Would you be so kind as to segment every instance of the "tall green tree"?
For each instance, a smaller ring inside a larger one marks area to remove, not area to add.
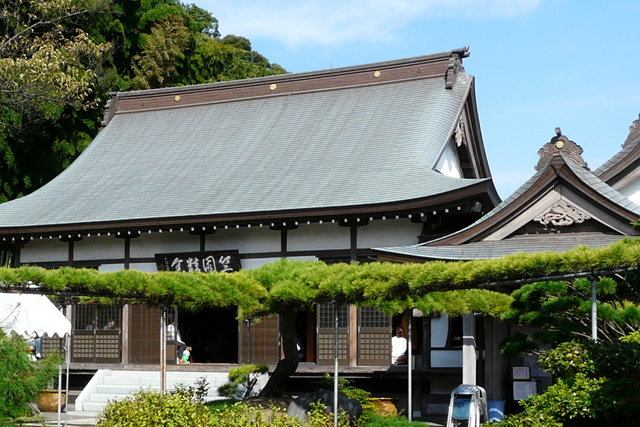
[[[82,30],[73,26],[74,22],[82,19],[85,15],[100,12],[106,6],[103,0],[3,0],[0,15],[0,126],[0,202],[23,194],[25,189],[33,187],[43,155],[51,153],[56,138],[49,142],[29,138],[30,131],[46,124],[61,120],[69,109],[80,112],[96,107],[95,87],[106,52],[111,48],[110,43],[96,43]],[[43,173],[50,169],[45,167]]]
[[[235,36],[220,37],[217,20],[208,12],[194,5],[185,5],[176,0],[0,0],[0,82],[0,203],[30,193],[52,179],[71,163],[88,145],[98,132],[108,92],[125,90],[178,86],[285,73],[283,69],[252,50],[248,39]]]

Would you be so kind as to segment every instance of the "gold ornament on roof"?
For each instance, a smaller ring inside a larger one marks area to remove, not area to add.
[[[380,77],[381,74],[380,71],[375,71],[374,73],[374,77],[376,78]]]
[[[181,98],[180,95],[176,95],[174,98],[176,102],[180,101]]]
[[[277,87],[277,86],[275,83],[270,85],[270,90],[272,91],[276,89]]]
[[[564,146],[564,141],[560,140],[559,139],[556,143],[556,147],[559,149],[562,149]]]

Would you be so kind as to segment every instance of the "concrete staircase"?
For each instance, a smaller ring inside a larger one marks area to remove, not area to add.
[[[124,398],[141,389],[147,389],[160,390],[161,379],[159,371],[135,371],[113,370],[99,370],[75,400],[75,411],[98,413],[103,412],[107,402]],[[195,386],[196,381],[203,377],[207,379],[209,390],[205,401],[220,399],[217,393],[217,388],[228,381],[228,372],[217,372],[213,373],[199,372],[183,372],[172,371],[167,372],[166,383],[167,391],[173,391],[178,383],[188,386]]]

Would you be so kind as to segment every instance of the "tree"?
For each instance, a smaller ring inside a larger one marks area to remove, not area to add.
[[[267,61],[262,55],[250,50],[250,41],[241,37],[228,36],[221,40],[217,20],[208,12],[194,5],[185,5],[176,0],[0,0],[3,8],[0,16],[0,88],[0,203],[32,192],[62,172],[89,144],[98,132],[104,113],[104,106],[108,92],[195,84],[284,73],[284,69]],[[236,39],[246,40],[244,44],[230,43]]]
[[[578,279],[574,281],[555,281],[527,284],[512,293],[513,301],[511,308],[502,315],[502,320],[533,327],[535,331],[531,336],[523,333],[515,334],[503,343],[503,352],[512,356],[525,352],[539,352],[540,344],[544,343],[555,345],[573,340],[587,342],[592,339],[591,322],[591,282],[587,279]],[[640,284],[637,272],[628,272],[625,276],[602,277],[597,284],[598,340],[612,343],[616,342],[621,338],[640,329],[640,309],[637,305],[640,301]]]
[[[508,307],[511,297],[488,289],[503,289],[509,284],[543,281],[545,277],[567,274],[593,275],[603,271],[614,271],[622,277],[629,276],[629,284],[640,259],[640,239],[625,239],[608,247],[596,249],[581,247],[562,253],[528,253],[506,256],[498,259],[463,262],[431,262],[423,264],[397,264],[383,263],[327,265],[321,262],[280,261],[262,266],[254,270],[243,270],[233,273],[197,273],[169,272],[147,273],[131,270],[103,273],[89,269],[62,268],[58,270],[24,267],[18,269],[0,268],[0,290],[19,290],[23,292],[35,292],[53,294],[63,298],[77,299],[77,295],[83,295],[94,301],[105,303],[143,302],[170,305],[189,310],[196,310],[208,307],[238,307],[238,318],[256,317],[277,313],[282,314],[285,358],[269,381],[284,381],[297,364],[295,328],[291,328],[291,313],[296,309],[304,309],[317,304],[335,300],[341,303],[375,306],[390,314],[417,307],[426,312],[436,310],[457,314],[471,311],[496,316]],[[273,394],[281,391],[270,385]],[[295,361],[291,360],[291,353],[296,355]]]
[[[70,25],[84,15],[102,10],[104,0],[55,0],[41,1],[19,0],[3,0],[0,21],[0,99],[0,156],[3,161],[0,165],[0,177],[1,183],[0,202],[18,196],[27,188],[33,186],[32,171],[22,171],[28,161],[21,155],[25,150],[22,144],[29,127],[55,121],[61,118],[66,108],[72,107],[77,110],[85,110],[97,106],[94,94],[94,84],[100,74],[102,60],[110,47],[109,43],[95,43],[81,30]],[[36,146],[31,152],[37,152],[40,147]]]

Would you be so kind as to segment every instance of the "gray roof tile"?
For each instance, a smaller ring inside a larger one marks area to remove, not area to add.
[[[607,246],[626,237],[622,235],[618,235],[595,233],[576,233],[572,234],[552,235],[520,236],[500,241],[485,241],[468,243],[456,246],[434,246],[416,245],[400,247],[377,248],[376,251],[398,255],[435,260],[466,260],[498,258],[505,255],[524,252],[529,253],[549,251],[560,252],[566,251],[578,246],[586,246],[594,248]]]
[[[178,108],[150,110],[116,114],[80,157],[58,177],[31,195],[0,205],[0,228],[103,222],[155,218],[168,218],[352,206],[416,199],[466,187],[480,181],[447,177],[432,169],[454,128],[472,85],[473,78],[461,72],[453,89],[447,90],[441,77],[399,81],[390,83],[262,97]]]

